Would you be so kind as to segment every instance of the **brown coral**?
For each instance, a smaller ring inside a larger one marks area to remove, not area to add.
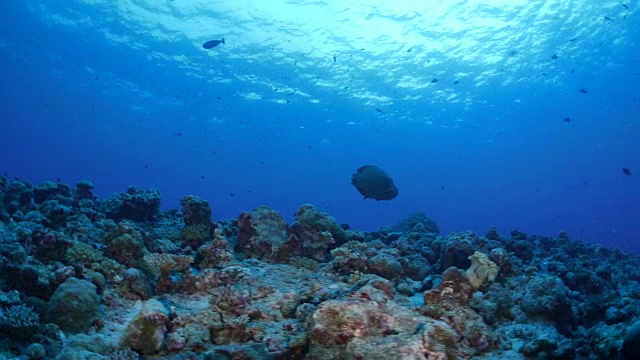
[[[144,255],[148,253],[148,251],[144,243],[143,235],[133,224],[126,221],[122,221],[111,231],[107,235],[105,239],[106,249],[106,254],[122,264],[128,266],[134,266]]]
[[[190,246],[195,249],[199,247],[209,239],[211,235],[211,229],[210,225],[200,224],[194,224],[184,227],[180,234],[180,239],[182,240],[183,246]]]
[[[207,268],[221,268],[225,266],[233,260],[233,255],[230,250],[228,242],[221,229],[216,229],[214,232],[214,240],[210,243],[205,244],[198,248],[198,255],[196,259],[200,269]]]
[[[241,214],[238,219],[238,244],[237,248],[238,252],[248,257],[266,260],[267,261],[282,262],[286,260],[289,256],[294,255],[294,251],[289,251],[290,244],[287,231],[288,227],[283,217],[277,212],[265,206],[257,208],[250,212],[246,212]]]
[[[298,240],[300,244],[300,254],[304,256],[308,256],[318,260],[324,260],[328,255],[328,251],[336,246],[346,243],[348,239],[345,232],[335,220],[335,219],[326,213],[320,211],[312,205],[306,204],[300,207],[295,215],[295,220],[291,227],[291,232]]]
[[[87,267],[91,267],[93,263],[98,263],[103,260],[103,256],[101,252],[90,245],[82,242],[75,241],[70,248],[67,249],[65,256],[67,262],[72,265],[81,264]]]
[[[175,280],[171,278],[171,273],[176,273],[182,275],[182,278],[188,278],[190,274],[189,268],[193,260],[192,256],[169,254],[152,253],[144,256],[143,261],[146,269],[156,276],[156,293],[166,293],[177,289],[178,285]]]

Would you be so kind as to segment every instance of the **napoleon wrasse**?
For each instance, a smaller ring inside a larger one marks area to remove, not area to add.
[[[385,171],[374,165],[366,165],[357,169],[356,173],[352,174],[351,182],[364,197],[365,199],[369,198],[377,200],[390,200],[395,198],[398,194],[398,189],[394,184],[393,179],[389,177]]]

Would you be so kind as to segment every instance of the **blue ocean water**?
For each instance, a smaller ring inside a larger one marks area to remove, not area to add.
[[[0,14],[1,133],[0,168],[3,173],[33,182],[59,179],[70,184],[87,178],[103,198],[132,186],[161,189],[164,209],[179,208],[179,198],[189,193],[210,200],[216,219],[230,218],[261,205],[268,205],[290,219],[299,206],[308,202],[354,228],[369,230],[394,223],[418,210],[437,221],[443,233],[470,229],[482,234],[494,225],[503,235],[513,229],[550,236],[566,230],[575,239],[640,252],[640,77],[639,26],[637,1],[481,1],[441,2],[323,1],[70,0],[63,1],[8,1]],[[363,164],[379,165],[395,180],[400,196],[390,201],[364,200],[350,183],[350,175]],[[203,42],[225,37],[225,44],[204,50]]]

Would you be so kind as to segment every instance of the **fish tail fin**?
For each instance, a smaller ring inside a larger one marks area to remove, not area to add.
[[[225,38],[222,38],[221,40],[222,44],[227,44],[225,42]]]

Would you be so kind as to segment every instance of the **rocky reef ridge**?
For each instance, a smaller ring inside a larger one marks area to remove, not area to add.
[[[566,232],[553,237],[529,235],[515,230],[503,237],[493,228],[482,236],[469,231],[441,235],[436,223],[423,213],[414,214],[394,226],[367,232],[353,230],[308,203],[300,206],[291,225],[275,210],[260,206],[233,219],[212,221],[212,208],[208,201],[191,195],[183,197],[180,210],[160,211],[161,197],[159,190],[132,188],[103,200],[92,194],[93,186],[88,180],[72,186],[59,182],[45,182],[36,186],[22,180],[0,177],[0,357],[34,359],[506,359],[640,359],[640,261],[636,256],[574,240]]]

